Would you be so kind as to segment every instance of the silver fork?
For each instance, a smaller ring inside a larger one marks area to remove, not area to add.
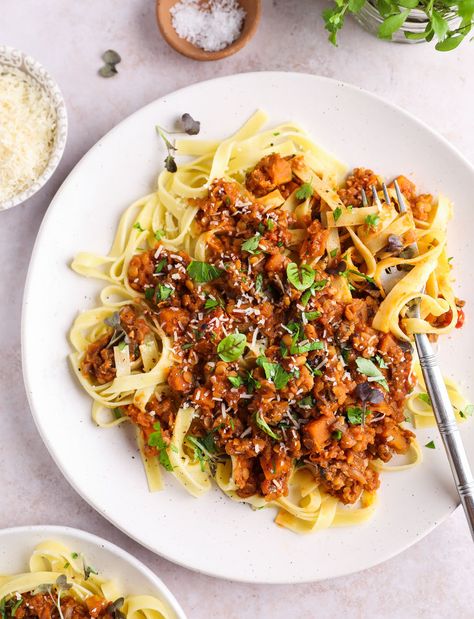
[[[474,480],[462,441],[453,410],[439,365],[437,357],[426,334],[415,334],[414,338],[422,372],[440,434],[444,445],[460,499],[465,512],[472,538],[474,539]],[[407,210],[406,202],[396,180],[394,183],[399,211],[404,214]],[[409,315],[416,318],[420,317],[419,301],[410,306]],[[418,255],[418,247],[416,241],[407,247],[412,256]],[[385,201],[388,205],[392,203],[385,182],[382,186]],[[371,187],[375,204],[381,209],[382,206],[375,187]],[[362,199],[365,207],[368,203],[367,196],[362,189]]]

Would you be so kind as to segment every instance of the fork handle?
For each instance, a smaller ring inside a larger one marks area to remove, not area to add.
[[[471,534],[474,541],[474,480],[461,437],[454,413],[436,356],[426,334],[415,334],[415,341],[421,368],[438,427],[448,458],[455,481],[460,500],[465,512]]]

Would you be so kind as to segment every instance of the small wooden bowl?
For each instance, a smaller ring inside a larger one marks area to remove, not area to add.
[[[261,0],[239,0],[239,3],[246,12],[246,16],[243,28],[239,38],[227,47],[221,50],[213,52],[209,52],[205,51],[182,38],[177,34],[172,24],[170,10],[179,0],[156,0],[156,15],[159,28],[163,37],[169,45],[182,55],[195,60],[205,61],[218,60],[232,55],[240,50],[248,43],[255,33],[261,16]]]

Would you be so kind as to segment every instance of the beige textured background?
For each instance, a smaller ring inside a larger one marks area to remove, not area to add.
[[[473,553],[466,525],[459,510],[435,532],[395,559],[357,575],[317,584],[290,586],[267,586],[234,584],[199,575],[167,562],[134,543],[94,512],[64,480],[44,447],[31,419],[22,383],[20,357],[20,311],[23,287],[31,250],[42,217],[54,192],[81,156],[117,122],[150,101],[187,84],[217,76],[246,71],[272,69],[308,72],[337,78],[370,90],[406,108],[443,134],[474,162],[474,42],[448,54],[435,53],[429,45],[412,46],[389,44],[374,39],[349,19],[337,50],[328,44],[319,16],[324,3],[317,0],[264,0],[263,22],[254,40],[238,55],[215,64],[199,64],[176,55],[160,38],[154,22],[154,1],[143,0],[2,0],[0,10],[0,41],[26,50],[43,63],[54,74],[64,93],[69,111],[70,135],[64,159],[49,185],[26,204],[0,215],[0,527],[41,523],[77,526],[103,536],[131,551],[159,574],[177,596],[191,619],[218,617],[233,619],[297,617],[301,619],[342,617],[355,618],[474,618]],[[119,75],[107,81],[97,76],[101,53],[108,48],[116,49],[123,57]],[[232,559],[232,548],[223,549]]]

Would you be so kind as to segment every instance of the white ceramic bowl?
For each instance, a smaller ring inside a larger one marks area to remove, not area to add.
[[[59,163],[63,154],[67,138],[67,115],[65,102],[59,87],[42,65],[33,58],[21,51],[5,45],[0,45],[0,65],[16,68],[21,70],[31,77],[44,89],[56,112],[56,128],[53,146],[49,160],[41,175],[28,187],[23,191],[0,203],[0,211],[8,209],[24,202],[42,188],[52,175]]]
[[[158,576],[130,554],[117,546],[106,540],[81,530],[60,526],[39,526],[25,526],[0,530],[0,574],[11,574],[26,571],[28,566],[28,560],[35,546],[42,541],[55,540],[63,543],[73,551],[83,553],[94,568],[98,570],[101,576],[116,580],[120,587],[126,595],[146,594],[155,596],[168,606],[169,614],[174,619],[186,619],[186,615],[175,598]]]

